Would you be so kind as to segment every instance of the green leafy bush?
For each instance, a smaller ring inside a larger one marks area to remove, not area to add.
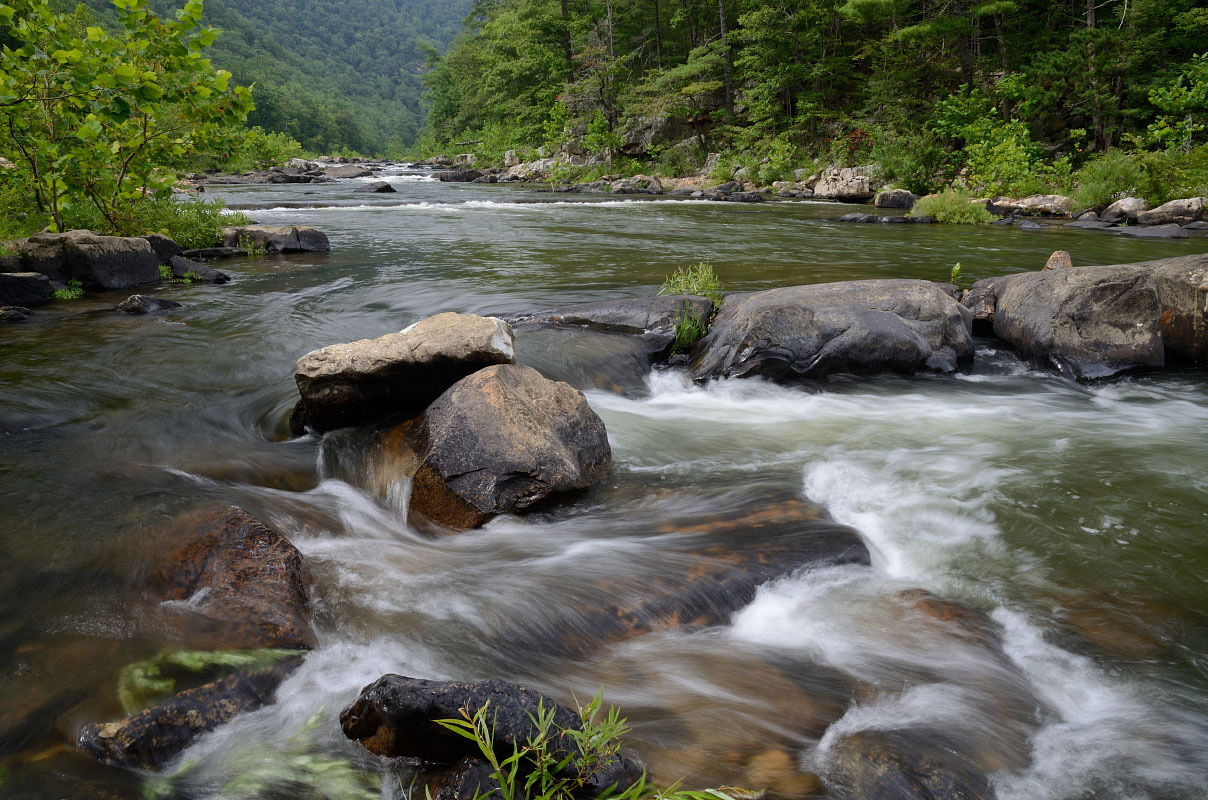
[[[1158,205],[1171,200],[1208,194],[1208,145],[1200,145],[1185,152],[1176,149],[1159,152],[1140,152],[1134,155],[1142,173],[1141,195],[1152,205]]]
[[[227,214],[221,201],[193,197],[178,202],[169,198],[143,198],[130,201],[120,206],[112,216],[114,225],[90,206],[76,206],[64,217],[68,228],[92,230],[104,234],[126,236],[139,236],[151,233],[161,233],[173,239],[185,250],[219,245],[222,240],[221,229],[225,226],[245,225],[251,222],[241,213]]]
[[[1103,208],[1124,197],[1135,196],[1141,191],[1145,178],[1144,173],[1134,157],[1118,149],[1110,149],[1087,162],[1073,174],[1077,187],[1072,195],[1077,209]]]
[[[934,218],[938,223],[953,224],[988,224],[996,219],[987,209],[968,193],[953,189],[949,189],[940,193],[923,197],[916,203],[911,211],[910,216],[921,217],[925,216]]]
[[[928,130],[906,133],[888,128],[880,128],[873,132],[870,159],[881,167],[886,181],[920,195],[929,194],[939,186],[939,177],[943,172],[947,154],[938,138]]]

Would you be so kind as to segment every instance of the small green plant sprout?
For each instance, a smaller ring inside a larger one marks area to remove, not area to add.
[[[949,282],[955,284],[959,281],[961,274],[961,265],[958,261],[952,268],[949,277]]]
[[[614,706],[602,712],[602,694],[598,693],[588,704],[579,709],[579,726],[563,727],[554,722],[556,709],[539,704],[537,712],[528,714],[534,731],[523,745],[515,744],[510,755],[502,756],[495,750],[494,713],[488,702],[472,713],[462,708],[462,718],[436,721],[443,727],[475,743],[492,770],[492,777],[499,787],[496,791],[479,791],[476,800],[497,794],[503,800],[570,800],[581,793],[597,773],[620,756],[623,736],[628,732],[627,722]],[[678,785],[660,791],[648,785],[644,775],[631,785],[619,791],[606,789],[602,796],[613,800],[735,800],[731,796],[718,790],[696,791],[679,790]]]
[[[668,275],[659,291],[659,295],[696,295],[703,296],[713,301],[715,308],[720,307],[724,297],[724,293],[720,280],[709,262],[703,261],[684,267],[678,267],[675,272]]]
[[[72,279],[67,282],[65,289],[55,290],[52,294],[52,299],[60,301],[68,301],[80,299],[84,294],[84,289],[82,283],[77,279]]]
[[[174,276],[171,267],[166,264],[161,264],[159,267],[159,274],[162,281],[169,282],[174,281]]]
[[[238,241],[238,249],[242,250],[247,256],[258,256],[267,254],[267,248],[257,245],[250,232],[244,230],[239,232]]]

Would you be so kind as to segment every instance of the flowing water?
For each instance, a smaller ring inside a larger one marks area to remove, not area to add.
[[[320,752],[377,771],[377,760],[342,738],[336,717],[364,685],[388,671],[425,678],[516,679],[568,703],[603,691],[632,721],[630,741],[662,781],[687,776],[691,785],[777,785],[790,796],[805,771],[838,781],[852,741],[873,731],[958,755],[988,775],[1002,800],[1203,798],[1208,780],[1208,382],[1201,370],[1083,385],[1035,371],[988,341],[979,342],[977,366],[966,375],[837,379],[810,387],[782,387],[755,380],[695,386],[678,370],[649,372],[615,339],[520,330],[520,360],[581,388],[607,425],[615,462],[609,480],[572,504],[527,518],[500,518],[481,530],[434,540],[409,527],[389,502],[366,490],[356,437],[286,439],[294,360],[317,346],[391,333],[438,311],[502,313],[608,297],[649,295],[675,266],[709,259],[731,291],[876,276],[944,279],[957,261],[966,279],[1038,268],[1053,249],[1069,249],[1075,264],[1118,263],[1208,251],[1208,241],[1143,242],[1091,232],[835,224],[844,207],[820,203],[747,204],[571,197],[511,187],[447,185],[398,167],[389,172],[398,194],[354,196],[355,181],[320,186],[232,187],[217,194],[265,224],[312,224],[330,234],[332,253],[224,261],[231,285],[160,288],[186,308],[158,316],[130,317],[111,311],[117,293],[53,306],[28,323],[0,329],[0,660],[0,795],[19,797],[129,796],[146,777],[102,767],[70,747],[83,723],[121,716],[114,687],[119,668],[164,646],[166,632],[141,586],[165,523],[181,511],[210,503],[237,504],[285,533],[305,555],[319,646],[280,688],[276,705],[243,716],[202,739],[173,764],[180,797],[228,797],[247,763],[273,759],[321,708],[313,739]],[[696,533],[690,520],[742,519],[771,498],[816,504],[865,540],[873,564],[796,570],[761,586],[750,603],[714,623],[591,641],[593,614],[680,580],[720,547],[758,550],[770,544],[742,531]],[[398,796],[398,775],[390,774],[382,795]]]

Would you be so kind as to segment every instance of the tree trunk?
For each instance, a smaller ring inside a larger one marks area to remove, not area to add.
[[[654,20],[654,32],[655,36],[657,67],[662,70],[661,26],[660,15],[660,4],[659,0],[653,0]]]
[[[718,0],[719,14],[719,24],[721,40],[723,51],[723,68],[725,95],[725,106],[728,113],[734,115],[734,103],[732,77],[732,63],[730,50],[728,45],[727,32],[725,0]]]
[[[573,59],[573,55],[569,29],[569,21],[568,0],[561,0],[562,32],[566,71],[566,80],[569,84],[574,81]]]

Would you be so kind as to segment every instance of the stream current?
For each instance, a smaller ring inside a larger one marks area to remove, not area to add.
[[[518,680],[567,704],[603,692],[632,722],[628,740],[663,782],[687,775],[689,785],[743,785],[797,770],[829,776],[842,766],[844,738],[875,730],[919,737],[977,764],[1002,800],[1191,800],[1208,796],[1208,383],[1196,369],[1087,385],[1036,371],[989,340],[979,340],[975,368],[957,376],[842,378],[800,388],[749,380],[692,385],[683,371],[639,369],[613,339],[517,329],[519,360],[582,389],[607,426],[615,460],[608,480],[570,505],[438,540],[423,536],[357,481],[358,445],[339,435],[286,440],[296,358],[319,346],[388,334],[437,312],[503,313],[655,292],[668,271],[699,260],[711,261],[729,291],[885,276],[944,280],[959,261],[964,280],[1039,268],[1053,249],[1068,249],[1076,265],[1121,263],[1208,251],[1208,240],[1140,241],[1088,231],[836,224],[849,207],[811,202],[742,204],[557,195],[512,187],[442,184],[400,166],[387,172],[398,194],[352,195],[358,183],[224,188],[211,192],[265,224],[311,224],[329,234],[333,252],[221,261],[232,284],[159,288],[186,308],[134,318],[110,310],[125,292],[52,305],[32,321],[0,330],[0,737],[0,797],[131,796],[144,777],[100,766],[69,746],[83,723],[121,717],[115,689],[118,670],[164,646],[142,584],[160,527],[181,511],[211,503],[239,505],[285,534],[305,556],[319,646],[280,688],[276,705],[240,717],[200,740],[177,760],[180,797],[223,798],[249,759],[271,759],[322,708],[314,735],[320,752],[377,770],[376,760],[340,734],[337,716],[365,684],[388,672],[426,678]],[[532,631],[553,630],[605,604],[640,599],[644,587],[676,575],[698,547],[677,520],[747,514],[768,494],[811,502],[864,538],[873,564],[799,570],[766,584],[724,624],[655,632],[579,652],[531,647]],[[991,647],[907,602],[922,589],[986,615],[1001,646]],[[383,796],[401,794],[389,778]]]

